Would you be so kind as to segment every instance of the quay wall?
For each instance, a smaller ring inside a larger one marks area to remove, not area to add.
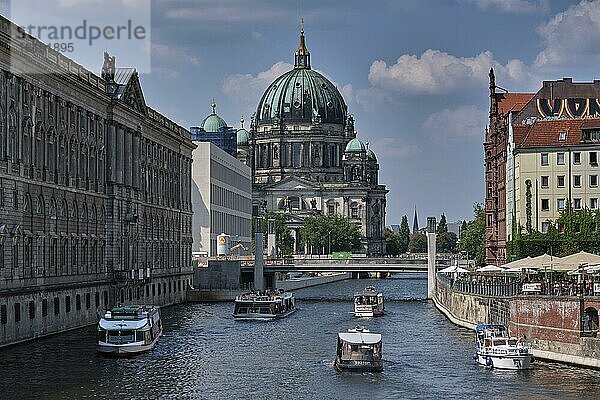
[[[159,277],[134,285],[125,285],[119,288],[111,282],[95,282],[80,284],[76,283],[55,288],[47,288],[41,287],[35,290],[22,290],[0,294],[0,347],[6,346],[72,330],[97,323],[104,311],[118,304],[152,304],[160,306],[166,306],[184,302],[186,298],[186,289],[191,283],[191,275],[183,274],[179,276]]]
[[[477,324],[488,323],[501,323],[508,326],[512,334],[524,338],[526,343],[533,351],[534,356],[540,359],[588,367],[600,368],[600,340],[597,336],[597,331],[583,332],[582,320],[585,310],[600,310],[600,298],[564,297],[529,295],[508,296],[504,297],[465,293],[454,290],[445,282],[436,279],[435,295],[432,300],[438,309],[455,324],[473,330]]]

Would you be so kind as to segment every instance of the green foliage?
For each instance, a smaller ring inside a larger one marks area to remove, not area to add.
[[[600,236],[597,229],[600,225],[600,211],[587,209],[579,210],[573,210],[568,204],[555,223],[549,222],[547,233],[542,233],[536,230],[523,233],[523,228],[519,224],[513,231],[513,240],[507,245],[513,259],[518,259],[528,256],[536,256],[545,253],[561,256],[569,255],[581,251],[585,251],[598,254],[600,250]]]
[[[384,235],[384,239],[386,243],[386,254],[389,255],[396,256],[401,253],[400,249],[400,245],[399,234],[394,232],[390,228],[385,228]]]
[[[286,224],[286,220],[283,214],[273,211],[268,211],[262,220],[262,231],[265,235],[264,243],[267,244],[266,235],[268,228],[268,220],[272,218],[275,222],[276,245],[278,256],[284,256],[292,254],[294,245],[294,239],[289,229]],[[254,245],[254,228],[253,230],[253,247]]]
[[[409,251],[412,253],[427,253],[427,239],[426,235],[420,232],[416,232],[418,233],[414,233],[410,236],[409,247]]]
[[[437,227],[436,232],[438,235],[442,233],[446,233],[448,232],[447,223],[446,219],[445,214],[442,213]]]
[[[301,230],[301,242],[308,245],[310,254],[325,254],[336,251],[351,251],[357,249],[360,244],[360,234],[357,226],[347,218],[337,214],[332,215],[324,215],[310,216],[305,219],[304,226]]]
[[[408,251],[409,242],[410,238],[410,231],[407,217],[405,214],[402,218],[401,223],[400,230],[398,234],[399,235],[400,245],[400,253],[404,253]]]
[[[466,223],[466,227],[461,230],[461,239],[458,247],[459,251],[468,253],[469,258],[474,259],[477,265],[485,265],[485,211],[481,204],[475,203],[473,207],[474,211],[474,220],[469,221]]]

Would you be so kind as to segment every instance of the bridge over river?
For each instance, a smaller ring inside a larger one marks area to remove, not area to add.
[[[263,270],[265,274],[280,272],[284,273],[289,272],[379,272],[390,273],[413,272],[427,272],[427,257],[399,258],[363,258],[334,259],[326,258],[299,258],[292,260],[274,259],[276,260],[265,260]],[[254,260],[241,260],[241,270],[244,272],[250,272],[254,270]],[[450,266],[451,258],[439,255],[436,263],[438,267]]]

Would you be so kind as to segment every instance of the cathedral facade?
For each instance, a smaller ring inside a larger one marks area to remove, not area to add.
[[[274,80],[264,93],[252,118],[249,132],[238,133],[238,158],[243,158],[251,166],[253,174],[253,215],[259,215],[264,212],[273,210],[284,214],[295,239],[294,249],[297,254],[306,252],[299,234],[307,216],[319,214],[341,214],[356,224],[361,234],[361,248],[357,251],[371,256],[385,253],[383,234],[385,224],[387,188],[378,182],[378,161],[372,150],[355,135],[354,121],[340,92],[328,79],[311,68],[311,61],[302,29],[298,49],[295,54],[295,67]]]

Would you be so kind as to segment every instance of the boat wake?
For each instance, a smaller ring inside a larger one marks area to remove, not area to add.
[[[320,297],[299,297],[298,300],[305,302],[320,302],[331,303],[344,302],[344,303],[348,302],[352,302],[352,298],[346,297],[342,298]],[[426,298],[413,297],[409,297],[397,299],[389,299],[386,297],[386,303],[420,302],[427,302]]]

